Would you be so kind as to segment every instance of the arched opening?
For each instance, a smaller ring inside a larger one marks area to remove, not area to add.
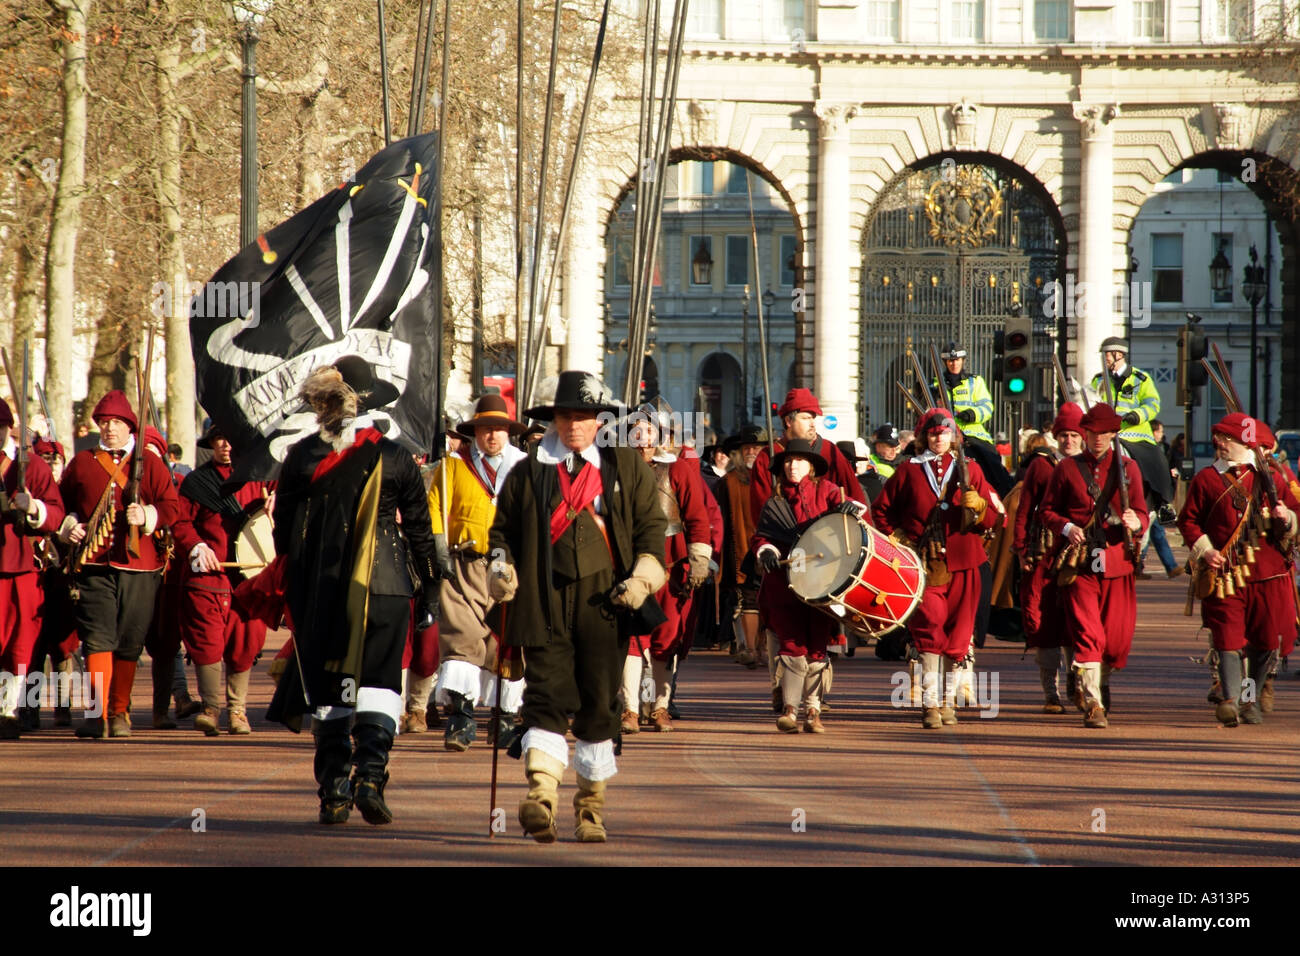
[[[1130,307],[1127,317],[1133,366],[1150,373],[1161,395],[1161,418],[1170,442],[1180,433],[1190,434],[1198,467],[1211,460],[1210,427],[1225,411],[1225,400],[1211,384],[1196,390],[1197,405],[1190,410],[1179,404],[1177,335],[1192,314],[1209,340],[1218,344],[1248,414],[1283,428],[1300,424],[1300,403],[1296,391],[1282,386],[1300,370],[1300,335],[1296,312],[1296,204],[1300,199],[1296,172],[1266,155],[1241,151],[1211,151],[1188,158],[1153,188],[1134,218],[1129,235]]]
[[[1062,329],[1043,304],[1044,291],[1064,274],[1066,243],[1064,224],[1054,201],[1034,178],[1000,157],[981,153],[938,154],[903,171],[879,196],[863,234],[861,380],[863,384],[860,430],[864,435],[884,421],[911,422],[915,417],[894,382],[914,386],[910,364],[900,358],[909,346],[918,352],[927,378],[931,375],[928,347],[956,341],[968,351],[967,370],[984,377],[993,395],[996,412],[989,432],[1011,431],[1017,422],[1033,423],[1052,412],[1053,394],[1050,384],[1033,380],[1027,402],[1006,402],[992,369],[995,336],[1012,314],[1034,317],[1034,364],[1048,368]]]
[[[708,418],[707,424],[719,435],[723,436],[735,433],[746,421],[747,417],[741,384],[740,363],[732,356],[724,352],[715,352],[708,355],[701,365],[698,373],[699,383],[695,411],[707,414]]]
[[[656,263],[647,354],[658,360],[660,394],[675,408],[706,408],[717,400],[700,398],[699,390],[708,386],[703,371],[707,358],[715,353],[732,352],[735,378],[727,383],[728,398],[717,409],[727,430],[756,417],[764,399],[758,318],[762,308],[768,346],[766,355],[773,390],[781,388],[780,373],[793,359],[796,380],[811,382],[811,342],[806,314],[791,307],[802,302],[804,250],[803,229],[790,196],[770,172],[746,156],[725,148],[683,147],[671,153]],[[618,199],[606,225],[605,308],[606,381],[618,392],[625,374],[636,198],[631,181]],[[751,210],[757,235],[757,257],[750,229]]]

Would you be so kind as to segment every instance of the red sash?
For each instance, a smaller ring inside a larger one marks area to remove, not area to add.
[[[484,477],[473,464],[472,455],[464,446],[458,452],[458,456],[463,460],[471,474],[475,477],[480,485],[486,492],[490,499],[495,500],[495,488],[489,487]]]
[[[589,508],[602,491],[599,469],[584,461],[584,467],[580,470],[576,479],[571,478],[563,463],[557,465],[562,500],[553,513],[550,521],[551,541],[554,545],[569,526],[583,510]]]
[[[359,430],[356,434],[354,444],[340,451],[334,450],[319,463],[313,473],[311,481],[315,481],[322,477],[339,464],[350,454],[364,444],[377,442],[382,436],[380,432],[371,426]]]

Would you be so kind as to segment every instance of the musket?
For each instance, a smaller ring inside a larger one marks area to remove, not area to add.
[[[146,350],[143,376],[137,377],[137,415],[141,424],[135,448],[132,453],[131,475],[127,485],[122,494],[123,509],[139,503],[144,464],[145,448],[143,424],[147,417],[146,406],[146,395],[151,371],[154,331],[150,325],[146,339]],[[128,524],[127,552],[132,557],[140,557],[140,525]]]
[[[896,379],[896,386],[902,393],[905,400],[918,415],[923,415],[926,410],[919,405],[916,399],[901,381]]]
[[[969,467],[957,429],[955,420],[953,421],[954,437],[952,447],[956,459],[961,490],[964,492],[970,489],[970,478]],[[943,369],[936,346],[932,342],[930,348],[932,361],[936,372],[936,381],[943,407],[955,415],[943,373]]]
[[[1070,380],[1065,374],[1058,355],[1053,352],[1053,362],[1057,383],[1062,395],[1062,402],[1076,402],[1087,412],[1090,408],[1090,404],[1087,398],[1086,391],[1081,382],[1076,393],[1070,384]]]
[[[57,435],[55,423],[50,413],[43,387],[40,383],[36,383],[35,388],[42,412],[49,430],[49,438],[51,442],[57,443]]]
[[[1129,510],[1128,479],[1127,470],[1123,460],[1121,443],[1118,430],[1112,441],[1112,450],[1114,458],[1114,466],[1118,471],[1118,487],[1121,505],[1121,521],[1126,547],[1134,563],[1138,563],[1140,555],[1132,530],[1123,520],[1122,513]],[[1109,405],[1114,408],[1110,371],[1105,364],[1105,356],[1103,351],[1101,379],[1103,386],[1103,396]]]
[[[911,364],[913,372],[916,377],[927,411],[935,406],[933,394],[930,390],[927,379],[914,351],[909,346],[906,350],[907,357]]]
[[[1230,411],[1243,412],[1244,408],[1239,395],[1228,371],[1216,342],[1210,343],[1220,374],[1213,378],[1223,393]],[[1270,508],[1268,516],[1265,520],[1271,522],[1273,508],[1277,507],[1279,501],[1271,470],[1268,466],[1267,453],[1256,443],[1252,442],[1251,447],[1255,456],[1257,468],[1263,481]]]

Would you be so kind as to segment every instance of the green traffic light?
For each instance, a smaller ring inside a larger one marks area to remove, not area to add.
[[[1023,393],[1027,387],[1027,383],[1024,378],[1014,377],[1007,380],[1007,388],[1010,393],[1015,394]]]

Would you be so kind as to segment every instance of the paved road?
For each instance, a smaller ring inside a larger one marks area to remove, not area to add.
[[[679,682],[683,718],[673,733],[630,737],[610,792],[610,844],[575,845],[566,826],[555,846],[538,846],[520,836],[513,810],[525,791],[520,763],[502,757],[499,805],[506,810],[507,834],[487,840],[490,752],[477,745],[464,756],[442,752],[440,735],[405,736],[395,745],[389,799],[398,822],[376,829],[359,820],[328,830],[317,825],[310,740],[257,721],[252,737],[208,740],[191,731],[138,730],[129,741],[84,742],[52,729],[0,746],[0,765],[17,772],[0,792],[5,863],[10,865],[507,864],[832,864],[1249,865],[1293,863],[1300,857],[1299,683],[1290,672],[1279,679],[1278,708],[1262,726],[1222,729],[1205,701],[1207,670],[1189,659],[1205,650],[1193,619],[1182,617],[1184,584],[1159,580],[1139,583],[1140,625],[1128,669],[1116,677],[1111,728],[1087,731],[1078,714],[1041,715],[1036,669],[1017,646],[992,642],[977,660],[987,688],[997,679],[999,710],[990,720],[964,710],[957,728],[924,732],[917,712],[891,706],[895,666],[862,653],[838,666],[825,735],[783,735],[774,730],[763,671],[747,672],[719,654],[695,654]],[[260,715],[271,691],[262,664],[253,683],[253,710]],[[142,665],[134,699],[137,712],[147,714],[149,677]],[[561,798],[573,794],[571,772]]]

